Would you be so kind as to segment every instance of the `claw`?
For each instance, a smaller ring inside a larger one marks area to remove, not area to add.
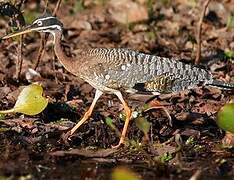
[[[120,140],[118,144],[114,146],[112,144],[111,148],[114,149],[116,149],[121,148],[119,147],[124,145],[124,141],[122,140]]]
[[[67,145],[69,145],[69,142],[67,141],[71,141],[70,137],[71,135],[71,131],[69,131],[67,132],[62,134],[61,137],[62,141]]]
[[[151,108],[146,109],[145,112],[149,111],[153,109],[160,109],[165,112],[166,115],[169,121],[169,124],[172,128],[173,125],[172,118],[166,107],[165,107],[162,105],[161,105],[159,101],[152,101],[149,103],[150,107]]]

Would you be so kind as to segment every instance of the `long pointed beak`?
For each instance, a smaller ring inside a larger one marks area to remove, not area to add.
[[[34,25],[30,25],[16,32],[12,33],[9,34],[2,37],[1,39],[6,39],[16,36],[31,32],[35,30]]]

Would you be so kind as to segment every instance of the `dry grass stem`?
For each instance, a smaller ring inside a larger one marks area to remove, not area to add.
[[[200,19],[198,23],[197,36],[197,51],[196,55],[195,64],[199,64],[200,63],[201,55],[201,38],[202,24],[205,14],[207,8],[209,4],[210,0],[206,0],[203,6],[203,7],[202,13]]]

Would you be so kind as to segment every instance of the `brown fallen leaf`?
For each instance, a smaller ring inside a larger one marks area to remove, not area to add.
[[[193,129],[187,128],[181,132],[181,135],[189,137],[191,136],[197,138],[195,139],[199,139],[201,135],[200,131]]]
[[[194,112],[179,112],[181,113],[177,113],[175,116],[177,120],[182,121],[204,121],[204,119],[203,114]]]
[[[6,97],[11,91],[10,87],[0,87],[0,99],[2,99]]]
[[[45,124],[46,127],[56,130],[61,131],[65,131],[71,128],[75,125],[75,123],[70,121],[63,121],[58,124],[56,123]]]
[[[154,147],[158,155],[159,156],[160,156],[166,153],[174,153],[176,151],[176,147],[172,146],[169,144],[155,144]]]
[[[223,139],[222,140],[222,144],[229,146],[234,146],[234,134],[229,132],[226,132],[226,133]]]
[[[207,114],[208,116],[216,113],[220,108],[221,103],[213,100],[201,100],[199,103],[195,104],[193,108],[193,112],[201,113],[203,114]]]
[[[147,8],[144,6],[139,4],[139,3],[127,0],[121,0],[115,1],[117,0],[111,0],[109,3],[109,11],[111,15],[112,18],[116,21],[120,23],[126,24],[144,20],[146,20],[148,19],[148,15]]]
[[[30,129],[34,129],[35,127],[34,122],[39,119],[33,118],[23,118],[25,119],[16,118],[16,119],[0,120],[0,123],[2,123],[10,127],[14,127],[19,126],[23,128]]]
[[[50,153],[50,155],[55,156],[60,156],[73,155],[87,157],[92,158],[97,157],[95,158],[100,157],[102,158],[107,157],[118,151],[119,150],[115,149],[109,148],[111,149],[101,149],[97,150],[81,149],[73,149],[66,151],[57,151]]]

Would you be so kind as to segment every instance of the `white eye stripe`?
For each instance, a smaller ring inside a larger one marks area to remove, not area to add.
[[[49,26],[43,27],[35,28],[35,30],[46,30],[50,28],[57,29],[61,31],[62,31],[62,28],[58,25],[51,25],[53,26]]]
[[[48,26],[46,27],[56,28],[54,29],[59,29],[61,32],[62,30],[61,26],[57,25],[51,25],[53,26]]]
[[[33,24],[35,24],[39,22],[37,21],[41,21],[54,18],[56,17],[44,17],[46,18],[41,18],[34,21]]]

